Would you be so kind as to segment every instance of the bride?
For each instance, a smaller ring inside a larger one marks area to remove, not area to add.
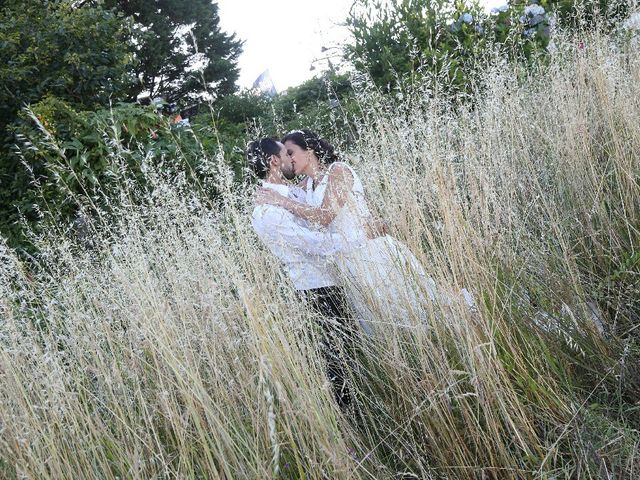
[[[356,172],[346,163],[339,161],[332,145],[310,130],[294,130],[281,140],[292,160],[294,174],[306,176],[300,185],[304,191],[305,203],[298,202],[268,189],[260,189],[255,200],[259,203],[270,203],[286,209],[311,225],[341,236],[351,248],[335,255],[335,261],[339,276],[347,290],[350,300],[366,332],[371,334],[376,318],[393,324],[414,325],[425,320],[425,309],[452,304],[450,297],[439,290],[417,259],[403,243],[388,235],[368,240],[365,226],[372,217],[365,199],[363,186]]]

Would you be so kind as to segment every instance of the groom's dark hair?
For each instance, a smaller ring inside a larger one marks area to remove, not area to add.
[[[327,165],[339,160],[339,158],[335,150],[334,146],[314,132],[306,129],[302,129],[300,130],[294,130],[285,135],[281,141],[283,143],[290,141],[297,145],[304,150],[312,150],[323,164]]]
[[[252,172],[260,179],[265,179],[269,171],[270,165],[270,159],[272,155],[280,155],[280,147],[277,139],[266,137],[259,140],[248,142],[246,150],[246,157],[247,163]]]

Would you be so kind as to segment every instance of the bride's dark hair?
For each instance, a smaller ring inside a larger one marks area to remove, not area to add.
[[[247,163],[252,172],[260,179],[265,179],[270,167],[270,159],[272,155],[280,155],[280,147],[278,144],[276,139],[267,137],[259,140],[248,142],[246,149],[246,157]]]
[[[283,143],[290,141],[297,145],[304,150],[312,150],[323,164],[327,165],[340,160],[335,150],[334,146],[314,132],[306,129],[302,129],[300,130],[294,130],[285,135],[281,141]]]

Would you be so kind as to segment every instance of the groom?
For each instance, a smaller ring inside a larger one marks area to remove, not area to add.
[[[272,253],[282,261],[296,289],[322,317],[323,337],[322,349],[327,365],[327,371],[337,403],[344,412],[352,402],[345,374],[345,365],[351,356],[347,351],[352,350],[355,326],[347,310],[347,304],[344,290],[336,281],[330,267],[332,255],[348,247],[340,236],[305,228],[299,219],[283,208],[269,204],[255,205],[252,215],[252,225],[259,237]],[[272,138],[264,138],[247,144],[247,161],[250,168],[262,182],[263,187],[272,189],[285,196],[296,197],[288,183],[294,176],[291,159],[282,143]],[[376,225],[368,226],[372,236],[376,235]]]

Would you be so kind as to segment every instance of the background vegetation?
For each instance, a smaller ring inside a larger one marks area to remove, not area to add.
[[[0,25],[0,80],[4,87],[0,93],[0,229],[13,247],[33,251],[23,227],[39,228],[40,211],[49,203],[60,205],[54,198],[64,196],[73,185],[60,186],[55,173],[56,161],[29,148],[43,133],[22,107],[29,105],[42,126],[60,137],[60,148],[69,150],[80,170],[74,173],[89,176],[101,183],[104,167],[100,162],[109,139],[123,130],[120,122],[103,137],[88,132],[110,115],[126,123],[136,140],[159,145],[154,151],[164,151],[163,139],[168,138],[167,148],[171,149],[174,135],[164,135],[168,122],[154,121],[150,114],[161,109],[132,103],[138,98],[160,98],[190,112],[192,128],[200,134],[199,146],[212,155],[221,145],[234,164],[237,178],[241,177],[244,147],[248,136],[260,133],[274,135],[302,125],[318,129],[341,146],[350,146],[354,139],[353,120],[361,114],[354,98],[354,87],[388,94],[408,102],[407,88],[416,83],[429,88],[429,94],[473,103],[475,94],[482,91],[481,71],[503,58],[527,67],[547,60],[556,47],[552,36],[557,24],[582,33],[594,28],[618,33],[630,7],[626,0],[577,3],[570,1],[513,2],[488,14],[477,4],[451,1],[395,0],[389,2],[355,1],[347,21],[354,38],[344,49],[344,60],[338,70],[351,66],[350,74],[328,71],[271,99],[254,92],[236,92],[237,62],[242,42],[220,30],[217,6],[205,0],[190,4],[130,2],[3,1]],[[72,222],[77,214],[76,206],[66,205],[59,221]],[[44,182],[50,186],[44,196],[38,185]],[[198,150],[190,155],[197,164]]]

